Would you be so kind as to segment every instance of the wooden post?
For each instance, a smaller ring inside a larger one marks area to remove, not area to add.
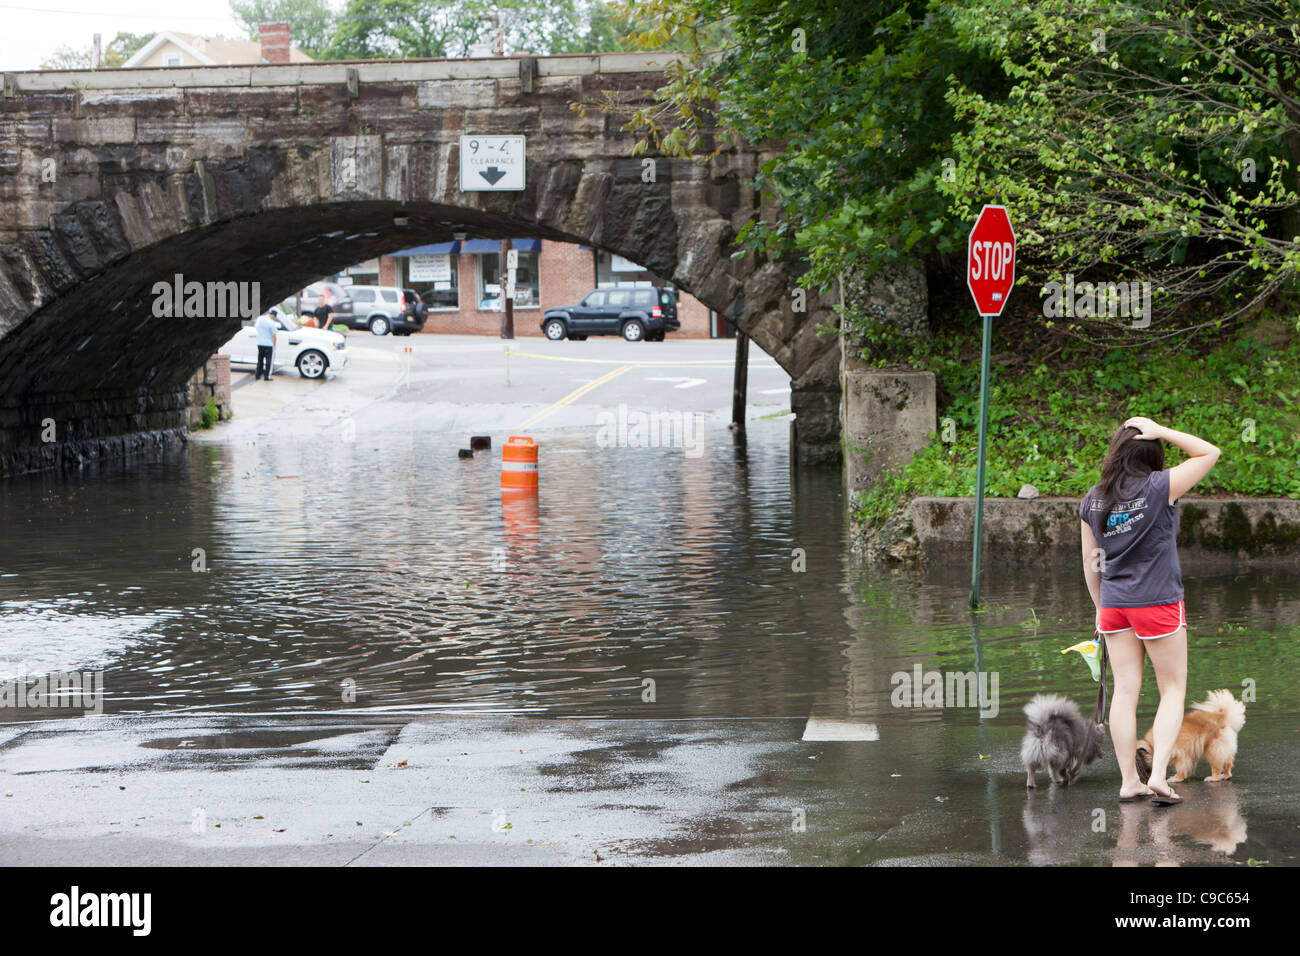
[[[512,248],[512,240],[508,238],[499,241],[499,257],[498,282],[501,292],[501,312],[500,335],[501,339],[514,339],[513,295],[514,289],[508,281],[509,271],[507,262],[509,253]]]

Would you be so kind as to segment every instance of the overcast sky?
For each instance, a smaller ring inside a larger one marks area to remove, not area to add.
[[[236,38],[247,37],[230,15],[229,0],[49,0],[0,0],[0,71],[37,70],[41,61],[65,45],[80,49],[90,48],[95,32],[101,33],[105,47],[117,32],[152,33],[165,29],[188,33]]]

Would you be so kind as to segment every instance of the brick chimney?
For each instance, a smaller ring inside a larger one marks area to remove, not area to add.
[[[290,63],[290,44],[291,24],[287,22],[259,23],[259,33],[262,57],[267,63]]]

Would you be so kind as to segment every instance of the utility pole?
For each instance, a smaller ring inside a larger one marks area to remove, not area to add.
[[[511,238],[499,240],[498,259],[498,281],[501,299],[500,338],[509,340],[514,338],[514,322],[513,309],[517,254],[513,249]],[[504,38],[500,11],[493,13],[492,19],[495,32],[494,51],[496,57],[504,57]]]
[[[745,410],[747,402],[747,370],[749,337],[737,328],[736,333],[736,348],[733,384],[733,396],[732,429],[743,434],[745,430]]]
[[[95,33],[93,36],[93,62],[92,69],[97,70],[101,69],[103,63],[101,34]]]
[[[499,241],[498,266],[498,280],[501,291],[501,305],[500,338],[505,339],[514,339],[514,325],[513,306],[518,252],[513,249],[512,239],[507,238]]]

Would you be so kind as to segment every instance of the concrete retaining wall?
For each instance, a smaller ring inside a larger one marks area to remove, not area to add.
[[[1300,499],[1216,499],[1189,497],[1180,500],[1179,555],[1184,566],[1225,567],[1249,564],[1300,565]],[[989,563],[1029,566],[1050,562],[1081,562],[1080,531],[1076,498],[1048,497],[1027,500],[998,498],[986,499],[984,515],[985,545],[984,560]],[[905,515],[883,527],[863,547],[869,559],[891,564],[971,565],[972,554],[974,498],[914,498]]]
[[[887,371],[846,367],[843,376],[843,428],[846,447],[845,487],[851,495],[871,487],[885,470],[900,470],[910,462],[914,454],[926,446],[937,427],[936,410],[936,381],[933,373],[921,371]]]

